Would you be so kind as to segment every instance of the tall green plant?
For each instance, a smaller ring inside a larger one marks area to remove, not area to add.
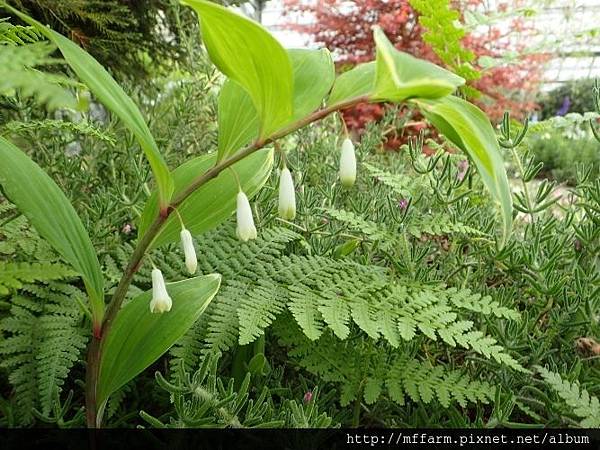
[[[214,274],[165,285],[161,272],[155,267],[152,272],[153,290],[125,302],[130,284],[150,249],[182,238],[187,262],[196,257],[188,230],[200,233],[215,227],[237,211],[237,235],[244,241],[255,238],[257,234],[248,197],[256,193],[265,182],[273,166],[273,150],[267,147],[289,134],[344,108],[363,102],[413,102],[447,138],[472,158],[493,198],[500,204],[503,217],[502,243],[509,235],[512,215],[510,192],[492,127],[482,112],[474,106],[451,95],[465,81],[459,76],[396,50],[381,29],[376,29],[377,58],[375,62],[360,66],[335,80],[330,55],[324,50],[287,51],[261,26],[223,7],[205,0],[183,0],[199,15],[204,43],[212,61],[228,78],[221,92],[219,103],[219,148],[217,154],[192,159],[174,170],[168,168],[156,143],[138,108],[100,64],[71,41],[10,7],[4,6],[34,27],[56,45],[78,77],[123,123],[135,136],[153,171],[156,191],[148,200],[141,218],[138,239],[128,264],[108,304],[104,300],[104,283],[97,256],[85,229],[69,201],[50,177],[13,144],[0,137],[0,184],[8,197],[26,215],[37,230],[63,257],[82,278],[89,297],[93,328],[92,339],[89,345],[86,384],[87,422],[90,427],[101,426],[103,410],[110,395],[154,362],[183,335],[202,313],[219,288],[221,276]],[[345,139],[340,174],[350,188],[355,178],[356,164],[353,144]],[[293,192],[288,178],[280,195],[280,211],[291,211]],[[195,268],[193,262],[187,265],[191,273]]]

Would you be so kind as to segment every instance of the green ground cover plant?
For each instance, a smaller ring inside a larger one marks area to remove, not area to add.
[[[570,186],[557,198],[553,181],[540,181],[544,169],[529,151],[538,134],[556,123],[518,124],[506,116],[497,130],[477,108],[453,94],[463,79],[445,70],[394,50],[381,30],[376,30],[377,59],[336,78],[327,51],[284,50],[264,29],[227,9],[199,0],[188,0],[200,19],[206,54],[197,48],[174,73],[157,75],[149,85],[120,87],[90,56],[58,34],[22,15],[30,25],[5,33],[5,47],[23,56],[13,66],[36,80],[37,90],[28,89],[18,77],[2,86],[0,196],[0,378],[0,423],[5,426],[294,427],[366,426],[446,427],[545,426],[595,427],[599,425],[598,316],[600,297],[600,191],[597,161],[579,167]],[[409,120],[391,111],[380,124],[370,125],[359,141],[347,135],[337,110],[364,99],[397,103],[420,111],[444,138],[433,141],[423,134],[395,153],[382,150],[386,129]],[[31,70],[57,65],[66,68],[71,71]],[[423,145],[436,149],[432,157],[423,154]],[[193,238],[180,243],[182,228]],[[188,29],[190,49],[198,37]],[[31,37],[15,43],[15,33]]]

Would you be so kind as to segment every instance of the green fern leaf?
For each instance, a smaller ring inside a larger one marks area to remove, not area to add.
[[[0,261],[0,295],[4,295],[8,294],[10,289],[20,289],[24,283],[32,283],[38,281],[44,281],[57,280],[76,276],[76,273],[68,267],[61,264],[49,263],[13,263]]]

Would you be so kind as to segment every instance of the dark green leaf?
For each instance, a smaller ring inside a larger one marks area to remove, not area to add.
[[[95,316],[100,318],[104,308],[102,272],[92,243],[80,219],[67,198],[56,184],[40,167],[18,148],[0,136],[0,184],[7,198],[16,205],[42,237],[47,240],[76,271],[81,274],[87,289]]]
[[[173,302],[171,311],[161,314],[151,313],[149,307],[152,291],[145,292],[124,305],[117,315],[101,349],[101,358],[97,388],[97,400],[99,405],[103,404],[110,395],[148,367],[169,349],[195,323],[219,289],[221,276],[217,274],[211,274],[166,285]]]

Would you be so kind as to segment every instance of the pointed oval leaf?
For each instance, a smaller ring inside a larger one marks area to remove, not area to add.
[[[76,74],[99,100],[123,122],[136,137],[150,164],[160,193],[161,205],[166,205],[169,200],[173,190],[173,185],[168,168],[140,111],[131,99],[104,68],[89,54],[69,39],[54,31],[28,16],[10,7],[6,7],[26,22],[35,27],[59,48],[64,58]]]
[[[381,28],[377,27],[374,32],[374,37],[376,45],[376,62],[377,66],[375,84],[372,99],[376,101],[390,101],[399,102],[411,98],[424,98],[431,99],[444,97],[454,92],[457,88],[465,83],[464,79],[432,63],[414,57],[395,48],[385,35]]]
[[[7,198],[17,206],[36,230],[82,277],[91,300],[95,317],[100,318],[103,311],[103,283],[102,272],[92,243],[78,215],[65,195],[56,184],[40,167],[18,148],[0,136],[0,184]]]
[[[508,179],[498,143],[492,126],[486,116],[479,108],[464,100],[454,96],[450,96],[436,100],[422,100],[416,101],[425,117],[450,141],[470,156],[476,166],[485,185],[490,192],[494,200],[499,204],[503,219],[503,245],[510,235],[512,225],[512,198]]]
[[[223,85],[219,94],[218,105],[218,156],[217,160],[220,161],[234,153],[254,140],[258,137],[258,130],[259,126],[257,113],[251,98],[245,90],[238,83],[228,78]]]
[[[221,276],[217,274],[211,274],[166,285],[173,302],[170,312],[159,314],[152,314],[149,308],[152,292],[148,291],[136,297],[124,305],[118,313],[102,346],[97,393],[98,404],[102,405],[110,395],[148,367],[169,349],[178,339],[182,337],[201,315],[219,289]]]
[[[291,49],[287,51],[291,61],[294,77],[293,102],[293,115],[289,122],[300,119],[319,108],[324,98],[330,90],[335,78],[335,71],[333,61],[330,54],[326,49],[313,50]],[[218,156],[218,162],[233,154],[257,138],[259,125],[256,109],[249,95],[241,85],[228,78],[221,89],[219,96],[218,117],[219,123]]]
[[[293,115],[292,120],[297,120],[302,118],[311,113],[320,107],[326,94],[331,90],[335,77],[335,67],[330,52],[326,49],[311,50],[309,49],[289,49],[288,54],[290,58],[293,70],[294,81],[293,96]]]
[[[190,195],[177,209],[188,229],[194,234],[199,234],[213,228],[227,219],[235,212],[238,189],[234,174],[229,170],[225,170],[216,178],[210,181]],[[249,198],[256,194],[268,179],[273,163],[273,149],[264,149],[256,152],[238,162],[232,166],[239,178],[242,188]],[[190,184],[192,180],[214,166],[216,158],[215,153],[196,158],[185,163],[176,169],[173,173],[176,194]],[[157,247],[164,244],[178,241],[181,228],[177,214],[171,214],[162,229],[153,242],[152,246]],[[158,207],[155,192],[148,200],[140,221],[139,231],[141,237],[158,214]]]
[[[259,117],[261,138],[266,138],[288,121],[292,114],[292,98],[293,80],[291,64],[288,55],[279,42],[262,26],[226,8],[211,2],[202,0],[183,0],[182,3],[192,7],[199,15],[203,40],[211,60],[221,72],[237,82],[247,91],[253,101]]]
[[[328,107],[342,104],[356,98],[368,96],[372,95],[376,73],[376,62],[370,62],[357,65],[352,69],[345,72],[338,76],[334,83],[333,88],[327,102]]]

